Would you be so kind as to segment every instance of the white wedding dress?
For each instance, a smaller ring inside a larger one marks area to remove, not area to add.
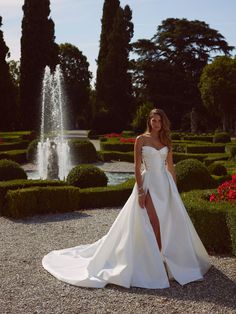
[[[131,194],[107,234],[100,239],[93,243],[60,250],[55,250],[44,256],[42,263],[44,268],[54,276],[60,280],[73,285],[85,287],[101,288],[110,283],[125,287],[166,288],[170,286],[169,279],[173,278],[181,285],[198,280],[202,280],[204,275],[210,267],[209,257],[186,211],[171,174],[166,168],[165,161],[169,150],[166,146],[159,150],[151,146],[142,146],[142,157],[145,168],[142,172],[143,184],[145,191],[149,190],[160,223],[162,247],[162,252],[160,252],[146,209],[141,208],[138,202],[137,185],[135,185]]]

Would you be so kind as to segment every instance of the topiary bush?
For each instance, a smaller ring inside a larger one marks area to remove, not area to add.
[[[21,168],[19,164],[13,161],[7,159],[4,159],[0,160],[0,181],[4,181],[18,179],[27,179],[27,175],[25,171]]]
[[[102,187],[107,186],[107,183],[108,179],[104,171],[93,165],[81,165],[74,167],[69,173],[67,177],[67,183],[70,185],[82,188],[95,187]]]
[[[72,160],[72,163],[80,163],[78,164],[87,163],[91,163],[96,162],[98,158],[97,155],[96,149],[93,144],[93,143],[87,140],[78,140],[74,139],[69,141],[70,151],[71,156]]]
[[[36,139],[32,141],[31,141],[27,148],[26,156],[28,161],[29,162],[35,163],[34,162],[36,161],[37,155],[37,146],[39,141],[40,140]]]
[[[219,133],[215,133],[213,138],[213,142],[216,143],[226,143],[231,142],[231,138],[229,133],[225,132],[221,132]]]
[[[218,176],[223,176],[227,175],[227,170],[223,165],[219,164],[212,163],[212,165],[211,163],[208,167],[208,172],[209,170],[210,174]]]
[[[177,185],[180,192],[185,191],[189,191],[195,189],[199,189],[212,188],[216,187],[216,183],[215,181],[211,176],[208,170],[204,164],[198,160],[194,159],[187,159],[179,162],[175,165],[177,180]]]

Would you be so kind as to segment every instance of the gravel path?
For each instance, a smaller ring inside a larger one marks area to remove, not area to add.
[[[103,289],[94,289],[75,287],[59,281],[43,269],[41,265],[42,256],[52,250],[75,246],[80,244],[91,243],[103,236],[109,229],[120,209],[109,209],[105,208],[80,212],[42,216],[37,216],[28,219],[17,221],[10,220],[0,217],[0,285],[0,314],[41,313],[45,314],[96,313],[176,313],[236,313],[236,258],[211,256],[213,266],[206,275],[204,281],[191,283],[182,287],[173,280],[169,289],[152,290],[137,288],[128,289],[113,285],[108,285]]]

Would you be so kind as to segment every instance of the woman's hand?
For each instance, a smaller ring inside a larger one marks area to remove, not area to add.
[[[143,193],[142,195],[138,195],[138,199],[140,207],[144,209],[145,205],[145,200],[146,196],[144,192]]]

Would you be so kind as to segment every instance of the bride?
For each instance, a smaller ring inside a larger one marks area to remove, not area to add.
[[[104,288],[108,282],[128,288],[132,286],[147,288],[166,288],[170,286],[169,279],[174,279],[181,285],[194,281],[201,280],[210,267],[208,255],[190,219],[181,199],[176,186],[176,178],[173,164],[169,125],[169,120],[162,109],[152,109],[147,120],[147,129],[145,133],[137,137],[134,146],[135,175],[136,181],[132,192],[107,234],[93,243],[59,250],[54,250],[43,257],[42,264],[47,271],[60,280],[76,286],[98,288]],[[141,172],[142,161],[145,169]]]

